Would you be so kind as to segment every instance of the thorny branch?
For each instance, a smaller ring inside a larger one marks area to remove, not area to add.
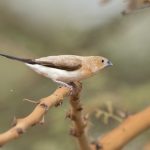
[[[35,125],[40,124],[41,120],[43,120],[44,115],[45,115],[49,108],[55,105],[56,106],[60,104],[63,100],[63,98],[69,94],[70,92],[68,88],[64,87],[60,88],[58,88],[53,94],[47,97],[41,99],[33,111],[27,117],[18,119],[15,119],[13,123],[13,127],[7,131],[1,134],[0,135],[0,146],[2,146],[7,143],[15,139],[19,138],[21,134],[22,134],[29,128]]]
[[[133,115],[131,115],[126,119],[116,128],[111,131],[91,144],[89,144],[88,136],[87,136],[86,132],[87,118],[83,116],[82,110],[83,110],[82,106],[81,106],[79,98],[81,89],[81,83],[76,83],[78,84],[74,84],[75,88],[75,92],[71,95],[70,96],[70,101],[71,109],[67,115],[67,117],[71,119],[73,123],[73,127],[71,130],[71,134],[76,137],[80,147],[80,150],[120,150],[130,141],[141,133],[150,128],[150,116],[149,118],[150,111],[150,107],[144,110],[143,111]],[[13,127],[7,131],[1,134],[0,135],[0,146],[2,146],[7,143],[15,139],[19,138],[21,134],[22,134],[29,128],[40,123],[46,113],[51,106],[56,106],[62,103],[64,97],[69,95],[70,94],[70,90],[65,87],[61,87],[63,88],[58,88],[53,94],[45,98],[42,98],[37,105],[33,111],[27,117],[14,120]]]
[[[80,98],[80,92],[82,87],[81,83],[78,83],[78,86],[77,84],[75,85],[74,83],[74,88],[76,89],[74,95],[73,93],[70,97],[70,102],[71,108],[67,115],[67,117],[71,119],[73,123],[73,127],[70,132],[70,134],[76,137],[79,144],[81,150],[90,150],[90,145],[88,139],[88,137],[85,131],[86,125],[87,125],[87,121],[86,117],[83,116],[82,111],[83,109],[80,103],[79,96]]]
[[[38,102],[36,102],[31,100],[25,99],[27,101],[37,104],[37,105],[33,111],[28,116],[24,118],[18,119],[15,118],[13,123],[13,127],[7,131],[1,134],[0,135],[0,146],[2,146],[10,141],[20,137],[20,135],[24,133],[27,129],[33,126],[41,123],[41,121],[48,110],[50,108],[53,106],[56,106],[62,103],[64,96],[71,95],[70,96],[71,112],[67,114],[69,118],[74,121],[74,127],[71,131],[71,134],[77,137],[81,150],[90,150],[90,146],[88,142],[88,138],[86,134],[85,133],[85,129],[86,125],[85,118],[83,118],[82,113],[82,107],[79,100],[79,96],[81,89],[81,83],[73,83],[74,89],[74,90],[73,94],[70,94],[70,90],[69,89],[65,87],[59,88],[51,95],[45,98],[43,98]]]

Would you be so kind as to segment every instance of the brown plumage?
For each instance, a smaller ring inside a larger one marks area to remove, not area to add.
[[[38,73],[51,79],[54,81],[64,85],[68,85],[68,83],[85,79],[93,75],[100,70],[108,66],[111,66],[112,64],[108,59],[101,56],[86,56],[68,55],[64,55],[52,56],[44,57],[37,59],[31,59],[21,58],[4,54],[0,54],[0,55],[5,57],[11,59],[23,62],[33,70]]]

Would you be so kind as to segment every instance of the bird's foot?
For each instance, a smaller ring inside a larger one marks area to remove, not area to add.
[[[70,92],[70,96],[71,95],[75,94],[76,90],[76,87],[74,83],[73,82],[67,83],[57,80],[52,80],[55,82],[61,85],[62,86],[69,88]]]

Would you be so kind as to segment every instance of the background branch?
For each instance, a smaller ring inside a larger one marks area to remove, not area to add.
[[[104,136],[105,137],[99,138],[98,143],[101,145],[102,149],[103,150],[119,150],[134,138],[140,134],[141,133],[150,128],[150,116],[149,118],[150,111],[150,107],[148,107],[148,108],[134,115],[129,116],[123,123],[113,130]]]
[[[150,150],[150,142],[149,142],[144,145],[143,150]]]

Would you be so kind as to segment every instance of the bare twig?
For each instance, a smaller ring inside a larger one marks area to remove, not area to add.
[[[36,101],[28,99],[27,100],[26,98],[22,100],[25,101],[35,104],[39,104],[41,102],[37,101]]]
[[[28,116],[24,118],[18,119],[15,118],[13,123],[13,127],[7,131],[1,134],[0,135],[0,146],[2,146],[10,141],[15,140],[13,139],[19,138],[21,134],[22,134],[29,128],[33,126],[41,123],[41,120],[44,121],[43,119],[45,114],[51,106],[57,105],[61,103],[64,97],[70,93],[69,89],[65,87],[61,87],[63,88],[58,88],[53,94],[45,98],[42,98],[39,102],[39,103],[32,112],[32,113],[28,115]]]
[[[84,117],[82,113],[83,108],[82,107],[80,103],[79,97],[81,89],[81,83],[78,83],[78,86],[76,83],[75,87],[75,91],[76,89],[75,93],[72,94],[70,98],[70,102],[71,108],[70,112],[68,113],[68,117],[72,120],[73,124],[73,128],[72,128],[70,133],[72,133],[70,134],[76,137],[79,144],[81,150],[90,150],[90,145],[88,139],[88,137],[85,132],[85,128],[87,124],[87,120]]]

